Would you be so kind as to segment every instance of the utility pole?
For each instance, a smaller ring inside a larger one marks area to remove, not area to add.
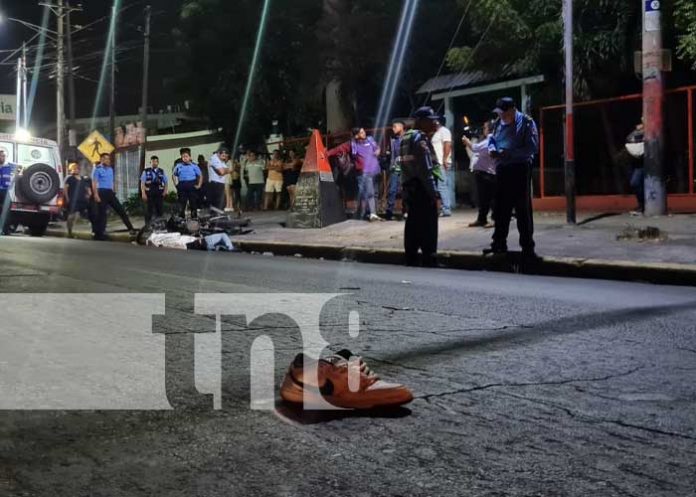
[[[141,111],[141,120],[143,132],[143,142],[140,148],[140,163],[141,169],[145,169],[146,155],[146,147],[148,131],[147,127],[148,109],[149,72],[150,50],[151,7],[149,4],[145,9],[144,43],[143,68],[142,106]]]
[[[16,92],[16,123],[15,132],[21,128],[22,93],[22,74],[23,70],[22,59],[20,56],[17,61],[17,69]]]
[[[22,87],[22,93],[23,125],[24,129],[28,130],[29,126],[29,122],[27,100],[27,81],[28,77],[27,72],[27,53],[26,42],[24,42],[22,49],[22,69],[21,73]],[[19,109],[17,109],[18,115],[19,113]]]
[[[114,27],[114,32],[112,33],[113,39],[110,56],[111,60],[111,76],[110,93],[109,116],[109,121],[110,139],[113,144],[115,137],[115,103],[116,81],[116,54],[117,32],[117,20],[116,1],[112,7],[112,23]]]
[[[658,216],[667,214],[667,198],[663,171],[664,149],[664,95],[661,13],[662,2],[658,0],[643,0],[643,29],[642,52],[644,141],[645,199],[645,216]]]
[[[565,131],[565,187],[567,210],[567,224],[576,224],[576,191],[575,158],[574,105],[574,98],[573,43],[573,0],[563,0],[564,12],[564,36],[565,58],[565,96],[566,100]]]
[[[57,104],[56,108],[57,116],[57,141],[62,157],[64,149],[65,128],[64,87],[64,17],[64,7],[63,0],[57,0],[57,53],[56,76],[56,98]]]
[[[68,0],[66,8],[66,25],[67,47],[68,69],[68,84],[69,120],[68,143],[70,147],[77,147],[77,141],[75,125],[76,113],[75,92],[73,54],[72,45],[72,35],[71,12],[79,9],[73,9]]]
[[[71,11],[81,11],[81,7],[73,8],[65,5],[64,0],[56,0],[55,4],[49,1],[43,2],[39,2],[39,5],[49,8],[57,18],[57,52],[56,75],[56,111],[57,133],[57,140],[61,154],[63,154],[66,134],[65,97],[65,20],[67,12],[69,24],[69,15]],[[69,38],[68,43],[68,47],[71,52],[71,41]],[[70,69],[70,76],[72,79],[72,66]],[[69,37],[72,29],[68,27]],[[71,82],[71,87],[74,92],[73,82]]]

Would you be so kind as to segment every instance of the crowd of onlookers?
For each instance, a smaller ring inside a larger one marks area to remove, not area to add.
[[[192,162],[189,149],[185,148],[180,150],[181,157],[174,164],[173,176],[179,192],[187,185],[182,185],[181,176],[182,169],[191,164],[197,167],[200,174],[200,185],[196,188],[193,203],[198,207],[214,207],[221,210],[237,212],[286,209],[291,207],[294,201],[296,187],[303,161],[293,149],[277,150],[270,154],[261,154],[254,150],[241,148],[233,158],[228,148],[222,147],[208,159],[199,154],[196,164]],[[189,196],[188,203],[192,203]]]

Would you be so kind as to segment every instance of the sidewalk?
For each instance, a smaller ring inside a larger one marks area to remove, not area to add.
[[[581,213],[576,226],[567,226],[564,213],[535,213],[535,235],[537,250],[544,262],[520,268],[514,257],[482,257],[481,250],[490,245],[492,229],[467,228],[475,218],[475,210],[460,210],[450,218],[441,218],[439,242],[440,263],[452,268],[516,271],[536,274],[650,281],[664,283],[696,285],[696,215],[676,215],[659,218],[632,217],[627,214],[615,215]],[[351,220],[319,230],[290,230],[283,227],[286,215],[281,212],[249,214],[255,233],[233,237],[233,242],[243,251],[333,259],[402,264],[404,221],[372,223]],[[513,221],[510,232],[509,247],[511,251],[520,250],[517,246],[518,235]],[[89,237],[88,224],[78,226],[81,238]],[[112,239],[131,241],[127,233],[113,234]],[[110,222],[110,230],[126,230],[120,223]],[[137,227],[143,220],[134,220]],[[59,234],[53,228],[49,234]]]

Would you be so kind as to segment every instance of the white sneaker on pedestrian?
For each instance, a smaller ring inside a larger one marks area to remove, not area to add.
[[[384,221],[384,219],[375,214],[371,214],[369,218],[369,221],[372,222],[379,222]]]

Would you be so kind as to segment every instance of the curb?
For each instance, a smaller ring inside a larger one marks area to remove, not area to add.
[[[127,233],[111,233],[106,235],[107,239],[106,241],[115,242],[130,243],[136,239]],[[67,231],[60,229],[49,229],[44,236],[62,238],[68,238]],[[88,241],[92,241],[93,239],[92,233],[84,232],[73,232],[73,239]]]
[[[466,270],[517,273],[532,275],[643,282],[687,286],[696,286],[696,265],[665,263],[638,263],[627,261],[554,257],[544,257],[534,261],[522,261],[519,253],[511,253],[506,256],[484,256],[479,252],[443,251],[438,253],[438,262],[442,268]],[[309,258],[321,258],[330,260],[399,265],[405,265],[405,257],[402,250],[359,247],[345,247],[315,244],[291,244],[283,242],[270,242],[246,241],[233,238],[233,242],[241,251],[251,253],[270,253],[280,256],[294,256],[299,255]]]
[[[438,262],[442,268],[463,270],[517,273],[532,275],[640,282],[685,286],[696,286],[696,265],[668,263],[638,263],[629,261],[556,257],[544,257],[536,261],[521,261],[518,253],[511,253],[507,256],[484,257],[480,252],[452,251],[440,251],[438,255]],[[336,246],[321,244],[295,244],[280,242],[251,241],[233,237],[232,241],[239,250],[248,253],[271,253],[278,256],[301,256],[305,258],[393,265],[405,265],[405,257],[402,250],[386,248],[373,248],[354,246]],[[112,233],[107,235],[108,241],[127,243],[135,241],[128,233]],[[67,231],[50,228],[45,236],[67,238]],[[93,240],[90,232],[74,232],[74,239],[85,240]]]

